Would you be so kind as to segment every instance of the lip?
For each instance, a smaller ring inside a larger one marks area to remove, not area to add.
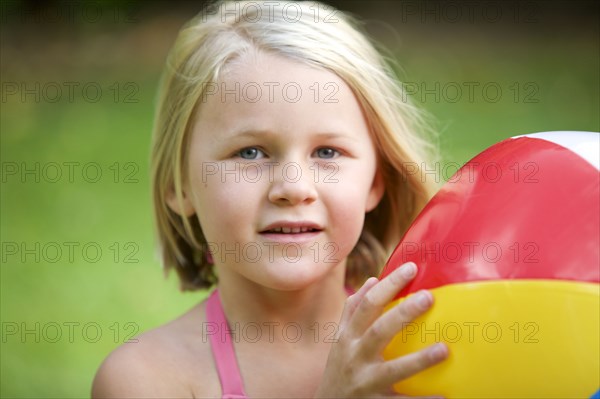
[[[263,229],[259,233],[263,238],[271,242],[284,243],[301,243],[314,241],[318,235],[322,233],[323,229],[320,224],[309,221],[278,221],[268,225]],[[313,231],[291,233],[267,232],[269,229],[280,228],[309,228],[317,230]]]
[[[314,242],[318,235],[322,233],[322,231],[312,231],[314,232],[294,233],[260,233],[261,237],[263,237],[266,241],[270,242],[274,242],[282,244],[291,243],[301,244],[309,242]]]
[[[303,234],[318,233],[324,229],[318,224],[314,222],[308,221],[277,221],[268,225],[259,231],[260,234],[275,234],[279,235],[283,234],[292,235],[299,235]],[[276,228],[308,228],[312,229],[319,230],[314,232],[294,233],[267,233],[267,231]]]

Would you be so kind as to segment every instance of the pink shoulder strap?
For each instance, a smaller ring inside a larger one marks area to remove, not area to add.
[[[229,326],[223,311],[219,295],[217,289],[208,297],[206,308],[206,319],[209,324],[216,325],[218,333],[209,335],[209,340],[214,359],[221,384],[223,399],[246,399],[247,397],[244,391],[242,380],[229,331]]]

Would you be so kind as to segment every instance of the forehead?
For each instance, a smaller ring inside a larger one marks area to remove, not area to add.
[[[200,100],[196,123],[213,131],[233,130],[254,125],[257,129],[276,130],[294,127],[311,130],[361,128],[366,127],[362,110],[351,88],[336,74],[324,68],[315,67],[302,62],[263,52],[252,52],[232,61],[224,68],[218,81],[208,83],[205,87],[205,94]]]

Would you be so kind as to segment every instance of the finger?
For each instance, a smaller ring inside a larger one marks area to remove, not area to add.
[[[376,355],[380,354],[393,337],[406,327],[417,317],[423,313],[432,306],[434,299],[431,293],[425,290],[421,290],[387,311],[372,324],[365,333],[361,349],[365,355]]]
[[[409,262],[396,269],[368,291],[362,299],[355,310],[350,323],[352,334],[358,335],[362,335],[381,314],[384,308],[395,296],[416,274],[416,264]]]
[[[348,323],[355,311],[358,305],[364,296],[372,287],[376,285],[380,281],[375,277],[371,277],[365,281],[365,282],[359,290],[347,298],[343,312],[340,321],[340,325],[344,326]]]
[[[388,387],[417,373],[437,364],[447,358],[449,353],[446,345],[442,343],[437,343],[428,347],[416,352],[382,363],[378,373],[377,384],[382,387]]]

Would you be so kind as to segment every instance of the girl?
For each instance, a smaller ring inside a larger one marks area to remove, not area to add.
[[[381,358],[382,349],[401,328],[432,305],[432,295],[423,291],[384,314],[383,308],[416,273],[415,264],[406,264],[381,282],[375,277],[406,228],[432,194],[433,188],[414,171],[424,164],[430,145],[418,134],[418,114],[405,100],[390,68],[349,17],[318,3],[253,1],[249,2],[223,2],[209,7],[182,29],[167,61],[155,124],[152,163],[154,205],[164,266],[177,271],[184,290],[215,288],[210,297],[174,321],[139,336],[139,343],[121,346],[108,357],[99,370],[93,386],[93,397],[368,397],[392,395],[391,385],[444,359],[448,350],[441,343],[390,362]]]

